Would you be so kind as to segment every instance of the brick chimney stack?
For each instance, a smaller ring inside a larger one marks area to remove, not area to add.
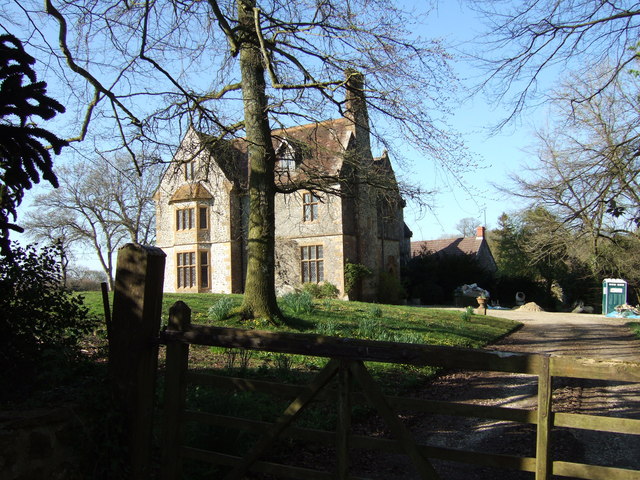
[[[476,230],[476,238],[479,239],[483,239],[485,235],[485,227],[483,226],[478,226]]]

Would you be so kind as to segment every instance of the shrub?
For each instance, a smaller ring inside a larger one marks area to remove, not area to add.
[[[420,298],[422,305],[433,305],[452,304],[454,300],[454,292],[457,287],[464,284],[476,283],[480,285],[490,285],[492,275],[483,269],[477,259],[470,255],[440,255],[436,253],[426,252],[411,259],[404,268],[403,276],[410,298]],[[489,288],[494,298],[493,291]]]
[[[312,295],[305,291],[295,292],[284,294],[280,300],[283,309],[288,311],[293,314],[310,313],[313,311],[313,300]]]
[[[233,301],[231,297],[225,296],[220,299],[208,309],[208,318],[214,322],[219,322],[226,318],[229,314],[233,306]]]
[[[339,294],[339,289],[333,284],[329,282],[324,282],[320,284],[316,283],[304,283],[302,286],[302,291],[309,293],[312,297],[318,299],[333,298],[337,298]]]
[[[0,338],[0,367],[7,382],[10,371],[18,378],[22,373],[45,363],[50,367],[51,359],[68,360],[73,358],[79,353],[79,343],[83,336],[91,331],[97,323],[96,318],[91,316],[82,299],[63,287],[61,281],[62,277],[60,267],[57,261],[59,254],[57,247],[48,247],[38,251],[35,244],[22,248],[14,244],[12,247],[13,257],[0,256]]]
[[[344,273],[345,289],[346,293],[350,295],[354,292],[353,291],[358,285],[361,280],[366,277],[372,275],[371,270],[364,265],[355,263],[351,263],[347,262],[345,265]]]
[[[307,293],[310,295],[314,298],[320,298],[321,296],[321,288],[319,284],[310,282],[308,283],[304,283],[302,286],[302,291]]]
[[[387,272],[381,272],[379,277],[378,296],[378,302],[386,304],[400,304],[405,297],[406,299],[406,292],[399,278]]]
[[[319,298],[337,298],[340,293],[339,289],[333,284],[329,282],[323,282],[320,286],[321,294]]]

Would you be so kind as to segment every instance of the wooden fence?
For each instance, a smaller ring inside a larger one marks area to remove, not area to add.
[[[349,449],[368,449],[407,454],[423,479],[439,479],[429,459],[433,458],[533,472],[537,480],[545,480],[554,475],[596,480],[640,480],[640,471],[551,460],[553,427],[563,427],[640,435],[640,420],[556,412],[552,408],[552,386],[554,377],[563,377],[640,383],[640,364],[465,349],[437,346],[373,341],[302,334],[284,333],[191,325],[188,305],[178,301],[170,310],[168,327],[153,343],[166,344],[166,359],[163,444],[161,477],[166,480],[181,479],[182,462],[191,459],[230,466],[231,470],[224,479],[241,479],[250,471],[268,473],[287,478],[322,479],[357,479],[349,473]],[[379,362],[408,365],[442,367],[447,369],[504,372],[538,376],[538,401],[536,410],[477,405],[387,396],[383,393],[363,362]],[[537,425],[536,457],[522,457],[465,451],[417,444],[397,414],[399,409],[515,422]],[[188,365],[189,345],[203,345],[322,357],[330,360],[307,386],[300,386],[190,372]],[[206,385],[231,389],[265,392],[293,399],[278,419],[270,423],[187,410],[184,405],[187,385]],[[243,458],[183,445],[185,421],[262,433],[261,437]],[[335,446],[337,468],[330,472],[279,464],[264,460],[264,454],[277,438],[287,437]],[[149,448],[151,436],[148,381],[138,381],[138,411],[133,416],[132,442],[137,442],[132,457],[134,478],[145,478],[144,473],[149,471]],[[391,431],[394,441],[350,434],[352,405],[363,398],[376,409]],[[338,416],[336,431],[331,432],[291,426],[313,399],[336,401]],[[147,375],[153,346],[147,344],[134,376]],[[338,388],[326,387],[335,376]],[[360,393],[353,392],[353,383],[359,383]],[[115,305],[112,329],[117,325]],[[148,439],[148,444],[140,445],[141,439]],[[137,306],[140,315],[145,310]]]
[[[168,329],[161,334],[161,343],[167,344],[164,451],[165,465],[162,470],[166,480],[179,478],[181,459],[191,459],[233,466],[226,479],[241,479],[249,470],[275,474],[290,478],[321,479],[350,479],[348,452],[350,448],[367,448],[390,452],[404,452],[410,457],[422,479],[439,478],[428,459],[435,458],[535,472],[536,479],[548,479],[552,474],[587,479],[640,479],[640,471],[551,460],[552,427],[564,427],[640,435],[640,420],[577,414],[552,412],[552,377],[563,377],[640,382],[640,365],[626,363],[595,361],[571,357],[555,357],[486,351],[435,346],[361,340],[303,334],[281,333],[191,325],[189,308],[180,301],[171,310]],[[365,366],[364,361],[526,374],[538,376],[538,406],[536,410],[508,408],[385,396]],[[537,425],[536,457],[531,458],[463,451],[417,444],[396,413],[398,409],[517,422]],[[324,357],[331,359],[308,386],[298,386],[188,372],[188,356],[190,344]],[[186,384],[265,392],[295,398],[274,424],[207,413],[184,410]],[[243,458],[200,450],[182,445],[181,424],[189,421],[212,425],[263,432],[260,440]],[[325,472],[259,461],[277,437],[286,435],[303,440],[313,440],[336,447],[337,471]],[[396,440],[385,440],[350,435],[349,430],[352,401],[356,401],[352,388],[352,379],[360,385],[361,393],[387,423]],[[324,397],[337,402],[338,423],[335,433],[292,427],[293,422],[306,406],[326,389],[330,380],[337,376],[338,389],[328,389]]]

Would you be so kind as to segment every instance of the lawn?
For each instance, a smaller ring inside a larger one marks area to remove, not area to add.
[[[276,329],[284,331],[311,333],[347,337],[476,348],[480,348],[511,332],[521,324],[515,321],[487,316],[467,315],[462,311],[402,306],[396,306],[322,299],[313,301],[312,311],[296,312],[280,303],[287,320],[287,325]],[[223,298],[230,298],[234,307],[240,306],[242,295],[194,294],[180,294],[168,293],[163,295],[163,324],[165,324],[170,306],[178,300],[184,301],[192,310],[192,323],[197,324],[272,330],[277,328],[262,320],[243,320],[231,310],[230,315],[218,322],[211,321],[208,314],[209,309]],[[85,303],[95,314],[103,315],[101,292],[83,292]]]
[[[638,338],[640,338],[640,322],[631,322],[627,323],[627,325]]]

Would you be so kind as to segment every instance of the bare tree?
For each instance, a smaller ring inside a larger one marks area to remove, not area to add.
[[[142,243],[152,243],[154,236],[154,208],[152,198],[158,179],[157,167],[143,168],[141,178],[132,170],[131,159],[120,158],[111,163],[104,160],[96,164],[77,163],[70,167],[64,167],[59,170],[61,181],[60,188],[37,197],[34,203],[35,211],[27,224],[27,233],[37,238],[59,239],[64,235],[67,247],[74,245],[88,245],[94,250],[112,288],[113,286],[113,254],[126,241]]]
[[[392,152],[400,137],[452,172],[464,167],[466,160],[455,137],[449,134],[440,117],[446,113],[453,83],[448,66],[448,57],[438,42],[424,41],[410,31],[416,19],[395,4],[380,0],[358,0],[349,2],[304,0],[212,0],[186,3],[171,0],[111,3],[45,0],[45,11],[58,26],[60,50],[52,53],[51,69],[55,67],[65,82],[75,82],[75,87],[66,91],[74,97],[80,128],[72,140],[85,138],[90,125],[109,123],[115,139],[132,154],[142,146],[174,147],[190,126],[220,140],[241,136],[246,138],[250,168],[250,209],[247,276],[244,310],[248,316],[278,317],[273,280],[274,195],[278,190],[273,174],[275,158],[271,141],[272,127],[286,127],[323,120],[344,112],[344,98],[350,71],[357,70],[367,81],[354,88],[367,102],[372,118],[358,118],[358,128],[369,131],[377,124],[376,139]],[[10,21],[32,33],[28,39],[44,51],[48,45],[45,30],[32,28],[41,21],[38,4],[23,1]],[[325,188],[335,183],[335,178],[323,182]],[[57,69],[64,61],[67,69]]]
[[[593,86],[593,78],[572,76],[556,94],[552,113],[556,123],[548,128],[537,132],[537,163],[526,170],[525,174],[513,176],[514,185],[508,189],[514,195],[531,200],[532,204],[545,206],[556,214],[575,231],[592,240],[595,255],[599,239],[621,233],[637,236],[640,222],[640,161],[637,156],[640,151],[640,118],[637,100],[638,82],[634,76],[627,75],[613,80],[612,85],[596,97],[589,96]],[[577,98],[582,101],[571,106],[569,98]],[[599,72],[593,73],[597,79]]]
[[[602,1],[584,0],[519,0],[514,2],[505,0],[470,2],[471,7],[481,12],[487,21],[486,35],[480,40],[483,50],[479,56],[490,73],[483,86],[499,99],[512,101],[512,109],[508,121],[528,106],[537,103],[540,94],[539,87],[544,75],[559,69],[568,69],[583,74],[589,73],[594,65],[608,64],[608,68],[601,69],[583,96],[572,100],[579,101],[590,99],[606,90],[620,75],[635,67],[638,59],[638,41],[640,30],[640,4],[633,0]]]
[[[523,172],[512,177],[514,183],[507,189],[511,194],[529,200],[531,214],[527,217],[530,224],[535,226],[524,244],[529,260],[536,268],[552,266],[543,276],[547,279],[558,278],[559,258],[566,268],[573,268],[578,264],[585,266],[595,280],[607,275],[623,275],[628,278],[637,278],[630,260],[638,257],[636,250],[640,236],[638,228],[640,221],[640,161],[638,157],[640,146],[640,118],[637,101],[638,81],[634,75],[623,75],[613,80],[609,87],[596,96],[591,95],[594,80],[600,79],[600,71],[596,68],[592,75],[582,76],[572,75],[555,94],[551,118],[556,122],[537,132],[537,161]],[[629,263],[619,260],[628,257]],[[570,99],[580,99],[572,104]]]
[[[30,237],[42,244],[47,245],[56,245],[62,275],[62,282],[66,288],[70,264],[73,260],[73,245],[79,242],[82,238],[77,231],[69,221],[67,216],[64,211],[46,212],[47,213],[32,212],[25,223],[25,227]]]
[[[464,237],[471,237],[476,235],[476,228],[481,224],[476,218],[470,217],[465,217],[456,224],[456,228],[460,234]]]

